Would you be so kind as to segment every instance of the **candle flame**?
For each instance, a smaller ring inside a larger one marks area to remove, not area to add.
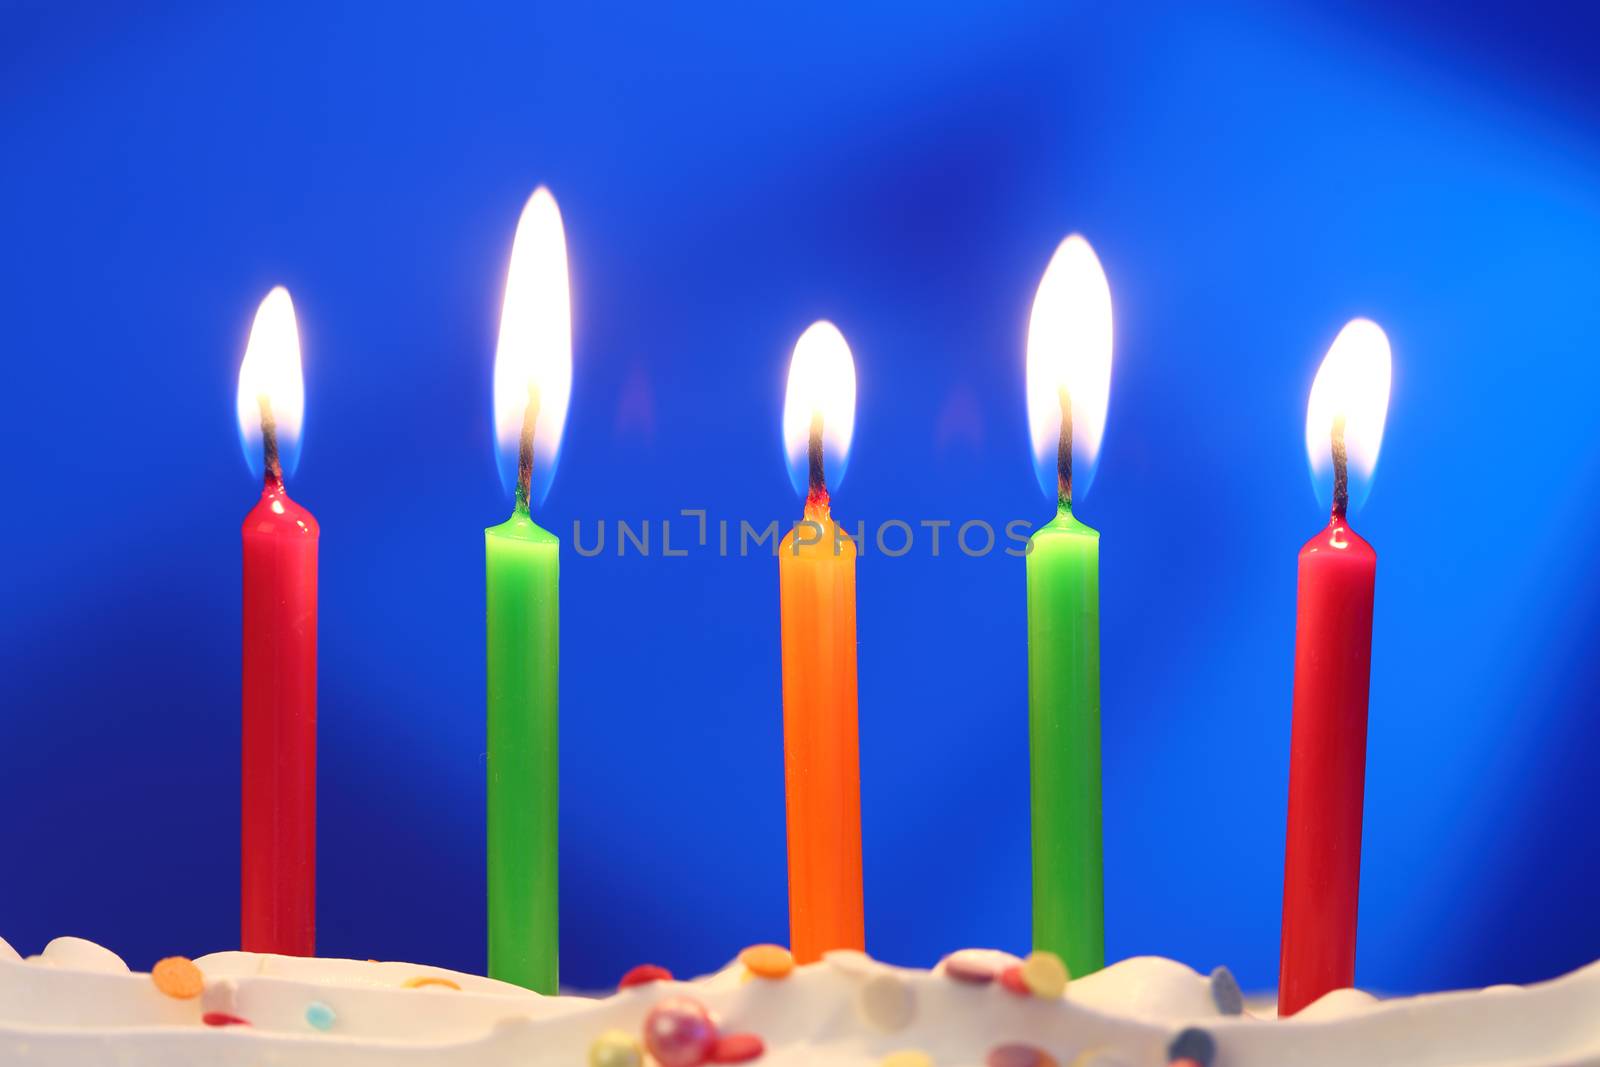
[[[1031,308],[1026,349],[1026,385],[1029,423],[1035,469],[1042,489],[1051,500],[1059,498],[1059,464],[1064,406],[1071,411],[1071,498],[1082,499],[1093,479],[1105,428],[1110,382],[1113,334],[1111,296],[1105,274],[1093,249],[1083,237],[1074,233],[1060,243],[1044,273]]]
[[[560,211],[552,194],[541,185],[528,200],[518,222],[508,270],[494,372],[494,404],[497,462],[507,492],[517,494],[524,432],[531,428],[532,461],[526,504],[536,508],[547,495],[556,466],[572,387],[571,315],[566,242]]]
[[[1323,507],[1334,505],[1334,438],[1336,426],[1341,428],[1348,467],[1348,510],[1355,511],[1369,494],[1384,431],[1391,387],[1392,365],[1390,344],[1383,330],[1370,320],[1357,317],[1343,327],[1322,362],[1311,387],[1306,420],[1306,446],[1314,488]]]
[[[810,480],[809,446],[814,422],[820,419],[823,466],[827,490],[836,490],[845,473],[853,431],[856,397],[855,365],[848,343],[835,325],[822,319],[808,327],[795,344],[789,369],[782,425],[783,440],[789,473],[796,492],[803,497],[809,496]]]
[[[236,410],[243,451],[254,478],[262,479],[265,469],[263,422],[269,416],[275,433],[278,458],[283,477],[292,473],[298,462],[304,411],[304,388],[299,337],[294,307],[287,289],[277,285],[262,300],[255,314],[244,357],[240,364],[236,400]]]

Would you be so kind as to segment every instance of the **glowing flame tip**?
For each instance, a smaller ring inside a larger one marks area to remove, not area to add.
[[[240,367],[236,397],[236,412],[243,451],[254,477],[262,478],[265,468],[263,417],[270,412],[275,434],[280,467],[284,476],[291,475],[298,461],[305,404],[300,342],[294,305],[287,289],[280,285],[271,289],[258,306]]]

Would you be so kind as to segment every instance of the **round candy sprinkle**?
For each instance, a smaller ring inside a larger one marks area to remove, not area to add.
[[[623,976],[618,985],[619,990],[647,984],[659,981],[670,981],[674,979],[670,971],[663,967],[649,963],[636,966],[631,969]]]
[[[1053,999],[1061,997],[1067,988],[1069,977],[1067,969],[1059,956],[1052,952],[1040,950],[1032,952],[1021,964],[1021,976],[1028,989],[1038,998]]]
[[[764,1042],[759,1036],[751,1033],[735,1033],[721,1036],[712,1048],[709,1057],[709,1062],[719,1064],[743,1063],[760,1057],[765,1051]]]
[[[162,959],[156,963],[151,972],[152,981],[163,994],[178,999],[191,999],[201,994],[204,988],[204,975],[193,962],[181,955]]]
[[[988,984],[995,979],[998,969],[997,965],[984,955],[963,950],[953,954],[944,960],[944,972],[947,977],[960,982],[971,984]]]
[[[442,977],[423,975],[408,979],[402,984],[404,988],[417,989],[428,987],[440,987],[458,991],[461,990],[459,984],[450,979]]]
[[[1041,1049],[1026,1044],[1015,1043],[997,1046],[989,1051],[985,1061],[986,1067],[1057,1067],[1054,1059]]]
[[[894,974],[883,972],[864,981],[857,992],[856,1003],[857,1011],[863,1022],[883,1032],[894,1032],[905,1028],[913,1020],[916,1010],[915,995],[911,987]]]
[[[235,1015],[224,1012],[207,1012],[202,1015],[202,1021],[205,1025],[217,1027],[240,1025],[249,1025],[247,1020]]]
[[[879,1067],[934,1067],[934,1062],[929,1055],[918,1050],[901,1050],[889,1054],[880,1061]]]
[[[1001,970],[998,978],[999,984],[1009,992],[1023,996],[1032,996],[1031,992],[1023,977],[1022,968],[1020,964],[1009,966]]]
[[[1170,1065],[1183,1061],[1190,1061],[1197,1067],[1211,1067],[1215,1054],[1215,1042],[1209,1033],[1203,1029],[1190,1027],[1180,1032],[1168,1046],[1168,1060]]]
[[[619,1030],[612,1030],[601,1034],[590,1046],[588,1056],[589,1067],[641,1067],[643,1059],[638,1041],[631,1035]]]
[[[1226,966],[1219,966],[1210,974],[1210,988],[1212,997],[1219,1013],[1226,1016],[1239,1015],[1243,1013],[1243,997],[1242,992],[1235,978]]]
[[[327,1004],[320,1002],[314,1002],[307,1006],[305,1015],[307,1023],[316,1030],[325,1032],[331,1029],[336,1019],[336,1014]]]
[[[682,995],[663,999],[652,1008],[644,1020],[644,1043],[649,1052],[664,1067],[695,1067],[705,1061],[718,1035],[708,1012],[699,1002]]]
[[[744,949],[740,954],[740,960],[750,972],[760,977],[771,979],[779,979],[787,977],[794,970],[794,960],[789,950],[780,946],[771,944],[757,944]]]

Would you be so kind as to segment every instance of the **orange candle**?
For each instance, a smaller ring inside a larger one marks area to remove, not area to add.
[[[806,498],[804,518],[780,543],[779,558],[791,949],[798,963],[815,961],[832,948],[864,949],[860,822],[855,585],[856,545],[831,518],[828,487],[841,479],[853,427],[855,383],[853,362],[845,339],[830,322],[812,325],[796,344],[790,368],[783,424],[792,480]]]

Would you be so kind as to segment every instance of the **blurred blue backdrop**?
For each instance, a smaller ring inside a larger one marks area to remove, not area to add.
[[[1113,287],[1118,335],[1105,451],[1082,517],[1101,529],[1108,954],[1166,953],[1203,969],[1226,961],[1251,988],[1276,981],[1297,549],[1321,525],[1301,446],[1306,393],[1323,350],[1351,315],[1379,320],[1395,345],[1394,401],[1375,490],[1356,524],[1379,551],[1359,980],[1392,991],[1544,978],[1597,957],[1600,577],[1590,535],[1599,520],[1600,92],[1583,5],[1191,5],[532,5],[166,4],[157,9],[13,2],[0,8],[0,309],[4,354],[0,779],[0,934],[28,953],[62,932],[102,939],[136,965],[237,943],[239,522],[257,496],[238,448],[232,392],[251,314],[271,284],[288,285],[300,312],[309,402],[303,458],[290,488],[321,520],[320,951],[484,966],[482,529],[508,513],[491,452],[490,368],[510,239],[524,198],[543,182],[560,198],[571,248],[577,371],[562,465],[540,517],[563,536],[563,979],[593,988],[645,958],[694,973],[786,931],[776,565],[770,557],[577,558],[571,523],[671,518],[683,507],[760,523],[799,515],[777,439],[786,363],[794,338],[814,317],[832,317],[854,346],[860,384],[855,450],[834,508],[845,521],[1047,518],[1027,453],[1022,350],[1031,293],[1057,241],[1077,229],[1094,241]],[[917,965],[967,943],[1024,948],[1029,923],[1023,563],[929,551],[925,536],[906,558],[860,563],[860,685],[869,949]]]

